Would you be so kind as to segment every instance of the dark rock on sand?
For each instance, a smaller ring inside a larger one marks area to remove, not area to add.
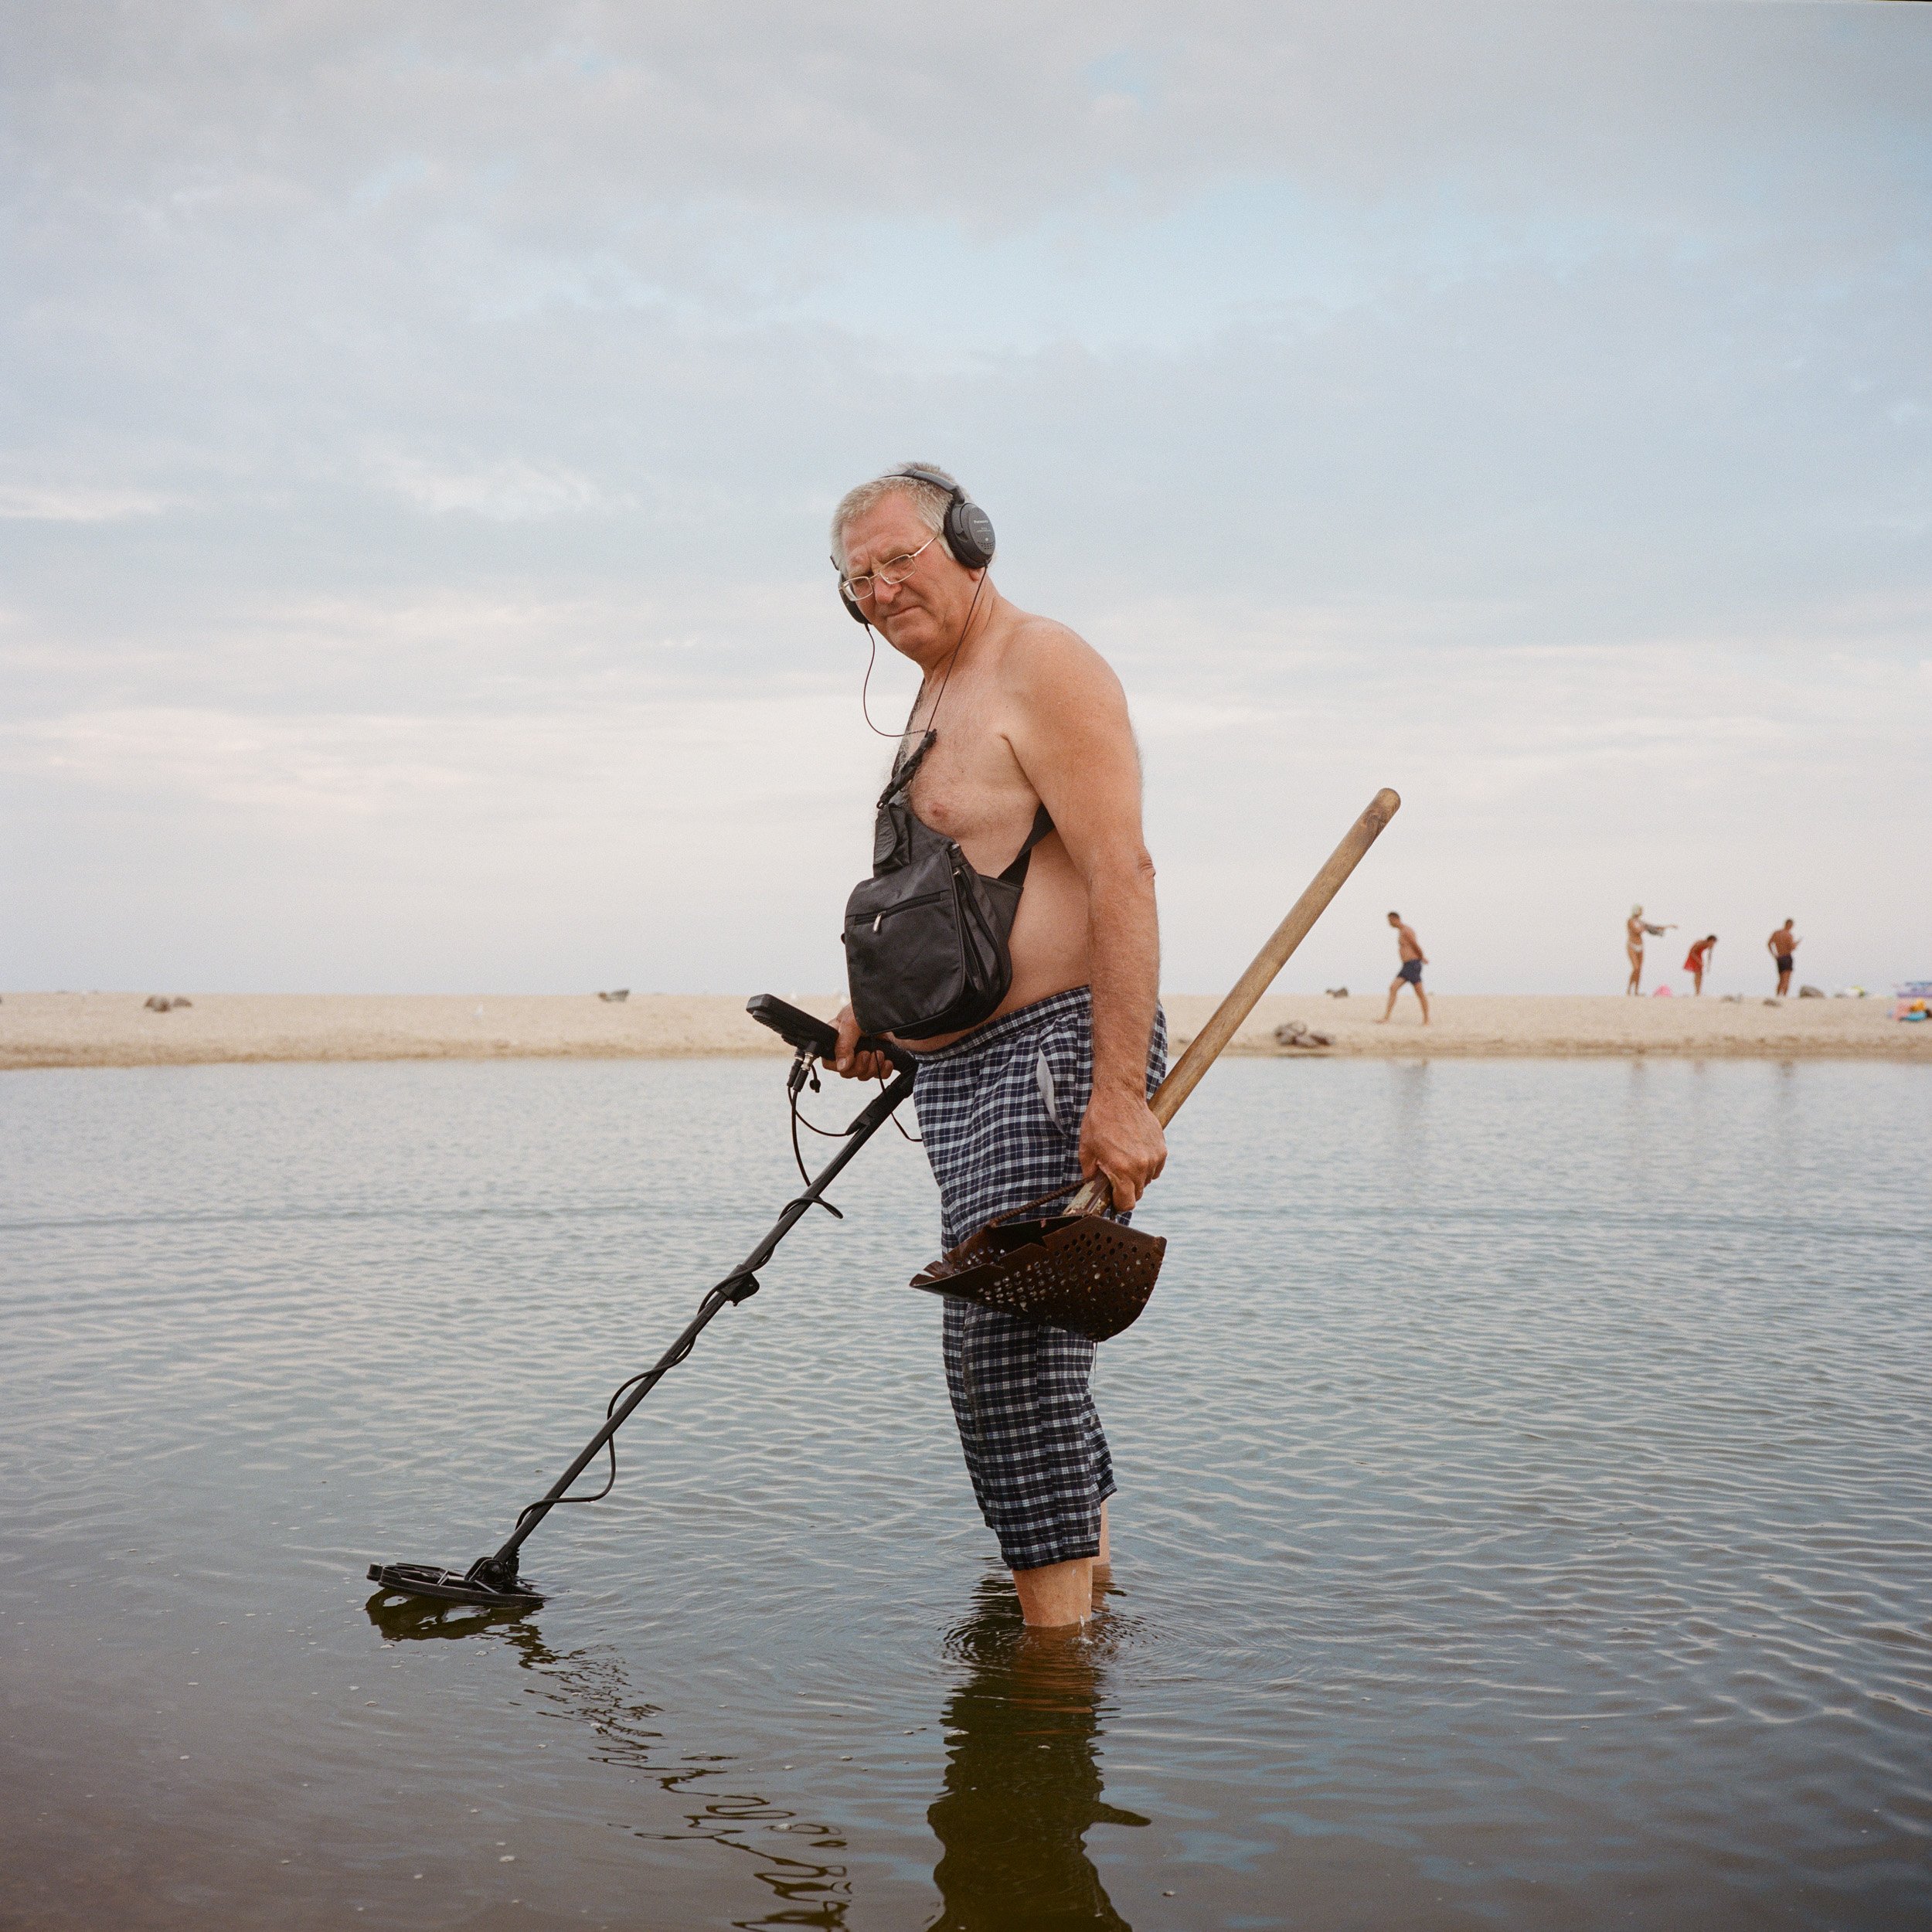
[[[1274,1038],[1278,1044],[1284,1047],[1310,1048],[1326,1047],[1333,1045],[1332,1036],[1310,1029],[1301,1021],[1291,1019],[1283,1022],[1274,1029]]]

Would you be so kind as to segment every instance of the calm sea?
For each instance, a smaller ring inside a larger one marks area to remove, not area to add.
[[[765,1272],[766,1292],[721,1318],[625,1430],[616,1494],[543,1527],[526,1570],[555,1595],[525,1618],[380,1619],[366,1607],[371,1559],[466,1563],[492,1546],[594,1425],[610,1387],[650,1359],[789,1195],[779,1062],[281,1066],[6,1075],[0,1082],[0,1440],[4,1440],[2,1923],[63,1927],[1923,1927],[1932,1921],[1932,1087],[1923,1069],[1835,1064],[1244,1062],[1220,1067],[1176,1125],[1173,1166],[1143,1219],[1172,1243],[1148,1315],[1102,1352],[1097,1387],[1120,1473],[1114,1594],[1085,1640],[1026,1641],[960,1468],[937,1365],[938,1304],[900,1285],[932,1252],[936,1213],[919,1150],[889,1134]]]

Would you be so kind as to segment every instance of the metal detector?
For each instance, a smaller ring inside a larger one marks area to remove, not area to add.
[[[606,1420],[546,1494],[522,1510],[510,1536],[492,1554],[480,1558],[463,1573],[410,1562],[371,1565],[367,1575],[383,1594],[514,1610],[534,1609],[543,1601],[542,1593],[519,1575],[520,1548],[554,1507],[561,1504],[594,1501],[609,1493],[611,1485],[594,1495],[573,1497],[567,1492],[663,1376],[689,1355],[698,1337],[726,1305],[741,1303],[760,1290],[756,1270],[765,1265],[788,1233],[816,1205],[837,1213],[821,1197],[825,1189],[913,1091],[915,1061],[903,1047],[878,1039],[861,1039],[859,1048],[881,1053],[898,1070],[839,1137],[845,1143],[798,1196],[787,1203],[774,1225],[743,1261],[706,1293],[695,1315],[655,1365],[621,1385],[610,1399]],[[811,1075],[811,1062],[835,1056],[837,1037],[832,1026],[769,995],[760,995],[747,1004],[750,1016],[775,1031],[796,1050],[787,1087],[793,1101]],[[615,1458],[612,1448],[611,1484],[615,1481]]]

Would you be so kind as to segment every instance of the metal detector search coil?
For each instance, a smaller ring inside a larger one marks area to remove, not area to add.
[[[509,1609],[532,1609],[542,1605],[543,1597],[519,1579],[506,1588],[494,1588],[468,1575],[423,1565],[405,1563],[369,1566],[368,1578],[388,1593],[444,1601]]]

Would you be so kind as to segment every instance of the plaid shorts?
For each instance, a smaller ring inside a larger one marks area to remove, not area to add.
[[[1115,1491],[1110,1453],[1088,1387],[1096,1345],[1085,1338],[947,1297],[944,1302],[944,1352],[948,1389],[975,1495],[1009,1569],[1026,1570],[1097,1554],[1101,1502]],[[952,1046],[920,1056],[914,1098],[920,1131],[941,1196],[941,1245],[949,1250],[992,1218],[1080,1179],[1077,1144],[1093,1077],[1090,992],[1084,986],[1052,995],[990,1022]],[[1165,1070],[1165,1016],[1157,1014],[1148,1069],[1150,1094]]]

